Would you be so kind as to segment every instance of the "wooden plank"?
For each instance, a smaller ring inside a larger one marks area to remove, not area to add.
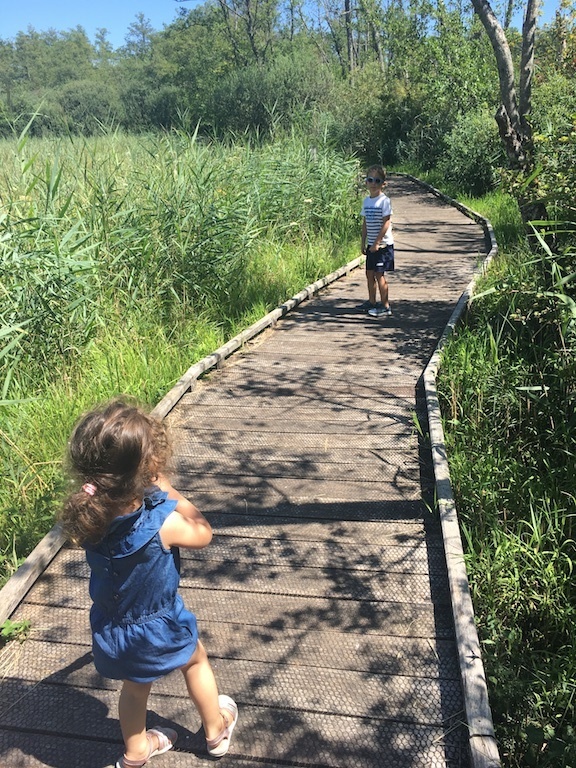
[[[198,590],[203,589],[209,590],[215,582],[237,594],[243,592],[256,595],[266,584],[266,590],[272,594],[305,598],[329,598],[347,600],[394,601],[398,603],[449,605],[447,595],[443,595],[437,581],[431,582],[428,569],[424,572],[413,567],[409,571],[384,570],[376,566],[355,570],[338,567],[336,558],[326,567],[315,568],[302,564],[299,559],[276,558],[269,562],[259,562],[251,555],[222,561],[214,550],[206,549],[184,559],[182,565],[181,583],[182,589]],[[68,549],[47,572],[47,578],[37,584],[37,594],[53,595],[57,592],[54,582],[63,581],[65,576],[70,588],[74,579],[87,580],[89,573],[87,563],[78,560],[77,552]],[[438,578],[445,573],[439,569]]]
[[[321,668],[332,671],[333,677],[341,669],[370,674],[398,675],[421,678],[459,680],[459,674],[454,665],[455,651],[454,640],[431,637],[405,637],[358,633],[336,633],[328,628],[318,629],[301,629],[276,626],[256,627],[239,623],[226,623],[204,619],[201,628],[201,638],[212,659],[230,659]],[[24,611],[16,612],[15,618],[26,615],[33,625],[29,641],[3,650],[0,654],[0,671],[3,677],[23,677],[29,679],[42,679],[43,673],[36,671],[51,663],[51,671],[67,667],[69,663],[84,656],[91,648],[92,636],[84,612],[69,608],[58,609],[57,622],[54,621],[54,609],[43,605],[26,604]],[[64,642],[56,629],[59,625],[75,628],[68,642]],[[100,677],[96,687],[107,687]]]
[[[383,674],[369,674],[340,665],[337,676],[334,669],[324,665],[287,663],[278,659],[267,661],[219,658],[211,654],[211,661],[220,689],[233,692],[236,699],[256,706],[297,711],[315,711],[318,707],[336,716],[398,720],[412,724],[441,726],[444,721],[459,717],[461,710],[461,690],[458,678],[415,675]],[[118,691],[120,682],[101,677],[95,670],[90,652],[83,646],[30,643],[28,652],[21,655],[20,664],[4,677],[0,698],[0,726],[15,725],[12,694],[16,690],[32,690],[35,685],[66,686],[78,691]],[[156,681],[153,690],[156,697],[177,696],[186,700],[186,688],[181,674],[177,671]],[[340,647],[336,638],[335,647]]]
[[[455,722],[448,731],[444,726],[430,725],[371,717],[363,718],[332,714],[327,707],[314,710],[253,706],[250,702],[239,701],[242,726],[236,730],[226,765],[235,765],[237,759],[250,757],[252,767],[265,764],[316,768],[320,765],[335,768],[430,768],[446,764],[447,756],[453,765],[458,765],[465,746],[464,728]],[[96,766],[90,742],[102,752],[102,744],[108,742],[108,759],[118,758],[119,727],[115,714],[117,695],[112,691],[75,689],[61,685],[13,686],[7,683],[5,691],[16,704],[0,720],[2,732],[16,731],[22,722],[31,722],[43,742],[46,733],[64,736],[72,748],[78,739],[87,743],[88,751],[82,756]],[[154,689],[149,701],[149,727],[159,722],[174,725],[179,735],[177,749],[163,755],[161,764],[170,768],[178,768],[192,764],[202,766],[215,765],[206,756],[203,736],[195,710],[182,695],[171,696],[155,695]],[[27,750],[33,754],[46,754],[37,737],[28,741]],[[74,752],[76,762],[65,762],[66,758],[50,765],[78,767],[79,754]],[[183,682],[180,678],[177,691],[182,692]]]
[[[390,593],[382,600],[373,599],[369,594],[355,600],[324,596],[284,595],[267,589],[267,584],[255,592],[227,587],[214,588],[213,580],[207,587],[183,587],[181,591],[184,601],[196,614],[200,622],[207,621],[247,625],[262,631],[276,627],[301,630],[331,630],[335,632],[371,634],[390,636],[450,639],[454,633],[449,603],[436,605],[395,599]],[[78,578],[72,573],[65,583],[51,574],[39,581],[20,608],[21,615],[25,615],[27,606],[42,605],[55,609],[75,610],[78,622],[87,627],[89,606],[87,577]],[[75,627],[58,624],[62,642],[74,641]],[[54,612],[53,622],[58,623],[58,612]]]

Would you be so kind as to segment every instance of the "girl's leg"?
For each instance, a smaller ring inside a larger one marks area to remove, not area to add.
[[[369,300],[371,304],[376,304],[376,291],[375,272],[372,270],[366,270],[367,286],[368,290]]]
[[[385,277],[384,273],[377,273],[376,278],[380,294],[381,301],[384,307],[388,307],[389,303],[389,293],[388,284]]]
[[[208,657],[202,644],[199,640],[196,649],[188,664],[182,670],[186,683],[189,695],[197,708],[203,724],[206,738],[212,739],[219,735],[226,726],[230,724],[231,719],[230,712],[220,710],[218,699],[218,689]]]
[[[125,745],[125,757],[136,761],[147,758],[149,751],[149,742],[146,736],[146,719],[147,703],[152,683],[145,684],[124,680],[118,704],[120,724]],[[153,744],[153,749],[157,748],[157,744]]]

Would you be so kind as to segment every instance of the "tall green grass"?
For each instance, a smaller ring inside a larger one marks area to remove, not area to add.
[[[357,240],[355,188],[357,164],[291,134],[266,145],[211,143],[181,132],[167,135],[29,140],[26,134],[0,144],[0,473],[0,580],[8,576],[51,525],[63,486],[60,464],[69,430],[81,411],[117,393],[127,393],[154,405],[191,364],[284,299],[351,258],[351,239]]]
[[[506,767],[562,768],[576,764],[576,648],[573,637],[576,620],[576,507],[575,503],[576,439],[576,244],[567,240],[553,255],[542,240],[515,237],[508,225],[500,238],[499,216],[491,216],[498,239],[506,244],[477,293],[464,326],[458,330],[444,352],[439,385],[445,423],[452,478],[466,545],[467,561],[488,679],[497,735]]]

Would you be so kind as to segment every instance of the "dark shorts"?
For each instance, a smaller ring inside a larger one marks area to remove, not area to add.
[[[366,270],[372,271],[379,273],[394,271],[394,245],[386,245],[385,247],[381,248],[377,251],[373,252],[367,249],[366,254]]]

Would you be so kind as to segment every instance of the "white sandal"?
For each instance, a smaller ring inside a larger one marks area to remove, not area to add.
[[[238,708],[233,699],[225,695],[219,695],[218,700],[220,709],[228,712],[232,718],[231,722],[227,725],[224,716],[225,726],[221,733],[213,739],[206,738],[207,750],[209,755],[213,757],[222,757],[228,752],[233,731],[236,725],[238,718]]]
[[[152,757],[163,754],[173,747],[178,737],[177,733],[173,729],[161,727],[158,727],[147,730],[146,735],[149,745],[149,749],[147,757],[141,760],[131,760],[123,756],[117,761],[115,768],[142,768]],[[153,741],[153,736],[157,736],[158,746],[156,749],[152,749]]]

